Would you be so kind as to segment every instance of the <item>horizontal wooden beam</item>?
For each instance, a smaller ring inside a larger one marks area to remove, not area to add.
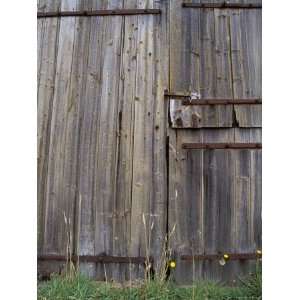
[[[85,255],[81,255],[79,256],[73,255],[71,260],[74,262],[81,261],[79,262],[84,262],[105,263],[128,263],[139,264],[143,264],[148,261],[146,257],[134,257],[112,256],[101,256]],[[56,255],[39,255],[38,257],[38,261],[65,261],[67,260],[66,256]],[[149,260],[150,262],[154,260],[150,256]]]
[[[180,257],[182,261],[183,260],[187,261],[200,260],[218,260],[224,257],[223,254],[212,254],[208,255],[183,255]],[[262,256],[261,254],[253,253],[229,253],[228,256],[229,257],[228,260],[253,260],[262,258]]]
[[[37,18],[42,18],[61,17],[85,17],[100,16],[127,15],[142,15],[157,14],[161,14],[161,10],[159,9],[116,9],[112,10],[105,10],[83,11],[71,11],[49,12],[38,12],[37,14]]]
[[[225,8],[234,9],[261,9],[262,7],[262,5],[257,3],[229,3],[225,1],[226,2],[220,3],[183,3],[182,6],[184,8],[212,8],[227,9]]]
[[[260,143],[183,143],[182,146],[183,149],[260,149],[262,148],[262,144]]]

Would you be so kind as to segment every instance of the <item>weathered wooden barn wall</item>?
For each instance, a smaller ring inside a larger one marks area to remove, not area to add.
[[[83,0],[38,0],[38,12],[136,8],[161,8],[161,15],[70,17],[38,18],[38,255],[65,255],[70,231],[72,252],[79,255],[136,256],[152,255],[157,268],[167,233],[176,225],[174,234],[168,242],[177,260],[177,268],[171,273],[178,282],[207,278],[227,280],[248,271],[253,261],[230,261],[223,267],[216,261],[180,261],[180,255],[226,252],[239,253],[254,252],[261,247],[261,150],[183,150],[181,144],[191,142],[261,142],[261,105],[224,105],[190,106],[182,105],[181,101],[164,98],[164,92],[195,94],[203,98],[247,99],[261,97],[261,9],[214,9],[182,8],[182,0],[113,0],[109,1]],[[144,277],[144,265],[113,263],[81,263],[81,270],[95,278],[121,281]],[[40,273],[56,271],[62,268],[63,262],[42,261],[38,264]],[[201,1],[185,1],[196,3]]]

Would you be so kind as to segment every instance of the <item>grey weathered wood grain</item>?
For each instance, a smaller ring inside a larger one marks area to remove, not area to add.
[[[47,220],[46,229],[46,241],[59,238],[61,248],[64,235],[63,221],[57,208],[65,209],[72,220],[74,243],[74,251],[82,255],[102,254],[123,256],[132,255],[138,256],[147,254],[145,236],[149,235],[151,223],[153,223],[150,254],[158,256],[162,250],[166,224],[165,214],[166,204],[166,155],[165,151],[166,121],[166,104],[163,100],[163,90],[167,88],[168,68],[165,64],[168,60],[167,35],[167,14],[164,16],[101,17],[61,19],[57,57],[59,68],[56,75],[57,88],[55,92],[51,133],[46,139],[50,139],[51,152],[47,158],[51,162],[49,172],[44,176],[49,184],[44,212]],[[81,270],[92,277],[122,281],[144,276],[144,268],[140,266],[129,272],[128,266],[113,264],[108,265],[89,263],[81,263]],[[121,7],[154,8],[154,2],[144,1],[116,1],[88,3],[83,1],[63,1],[58,8],[63,10],[123,8]],[[167,3],[155,3],[155,7],[160,7],[167,13]],[[143,213],[147,219],[146,229],[142,223]],[[44,24],[42,23],[39,38],[43,36]],[[40,47],[47,47],[44,40]],[[47,121],[40,115],[42,122]],[[54,198],[58,194],[61,198]]]
[[[247,177],[249,181],[247,187],[250,190],[248,194],[248,201],[245,202],[245,205],[242,209],[245,211],[241,213],[247,214],[247,219],[249,223],[248,235],[248,239],[245,243],[249,250],[254,251],[261,248],[261,212],[262,196],[261,192],[262,166],[262,150],[248,150],[247,161],[249,161],[250,166],[246,166],[248,175]],[[256,128],[246,129],[235,129],[235,142],[261,142],[262,139],[261,134],[261,128]],[[245,158],[240,157],[238,161],[242,164],[245,163]]]
[[[153,197],[154,201],[150,201],[151,214],[153,214],[150,227],[153,224],[151,232],[151,246],[150,253],[154,258],[154,271],[159,272],[164,262],[160,260],[165,250],[166,244],[165,245],[167,222],[167,192],[168,188],[167,173],[167,155],[166,151],[168,115],[168,106],[164,99],[164,90],[168,88],[169,80],[169,37],[168,33],[169,27],[168,21],[169,15],[169,1],[163,1],[157,2],[153,1],[153,8],[159,8],[162,12],[161,17],[153,17],[153,51],[151,55],[153,67],[152,74],[153,79],[152,92],[154,97],[153,110],[153,188]]]
[[[103,42],[103,59],[102,80],[103,80],[101,92],[101,106],[99,114],[100,128],[98,135],[96,150],[98,156],[96,159],[96,178],[99,178],[99,183],[95,188],[95,195],[97,195],[96,206],[95,235],[100,237],[100,239],[95,239],[95,253],[105,253],[108,255],[113,252],[114,234],[114,225],[116,214],[115,208],[116,186],[116,181],[115,172],[117,161],[117,131],[118,109],[119,77],[114,75],[120,73],[120,56],[122,36],[122,17],[113,18],[109,17],[106,21]],[[108,265],[107,268],[107,276],[112,276],[113,266]],[[105,99],[112,99],[109,102]]]
[[[72,133],[74,118],[74,112],[68,113],[70,106],[73,101],[71,86],[72,60],[73,50],[75,39],[75,28],[76,22],[74,18],[70,18],[67,20],[61,20],[58,41],[58,46],[56,62],[55,87],[53,99],[51,119],[51,124],[49,136],[48,173],[46,187],[47,189],[45,199],[45,221],[44,238],[45,240],[44,251],[55,254],[65,254],[66,249],[67,235],[64,217],[64,213],[73,225],[73,209],[75,193],[74,184],[74,178],[69,175],[73,168],[72,163],[71,145],[73,141]]]
[[[38,106],[37,125],[38,123],[37,139],[38,171],[37,169],[38,187],[37,191],[38,195],[38,249],[43,252],[44,242],[45,218],[46,188],[48,163],[49,143],[49,135],[51,123],[52,107],[55,83],[56,61],[58,42],[59,20],[45,20],[38,23],[38,58],[38,77],[37,81],[38,89]]]
[[[261,246],[261,150],[185,150],[180,146],[185,142],[261,142],[260,128],[229,128],[233,123],[232,106],[191,107],[187,110],[177,102],[180,111],[172,118],[173,124],[168,126],[168,102],[163,99],[164,90],[179,92],[199,92],[204,97],[226,98],[244,94],[247,84],[253,93],[260,90],[259,65],[255,52],[260,46],[257,36],[259,24],[252,24],[251,14],[235,15],[229,10],[214,10],[182,9],[180,1],[77,1],[73,0],[57,1],[39,0],[38,11],[123,8],[161,8],[161,16],[144,16],[73,18],[56,18],[38,21],[38,175],[38,193],[39,253],[64,255],[67,235],[62,211],[71,219],[73,252],[83,255],[144,256],[148,253],[154,257],[154,267],[158,271],[165,235],[176,225],[174,236],[168,242],[177,258],[182,254],[202,254],[208,251],[226,251],[239,249],[253,251]],[[227,280],[247,270],[250,264],[231,262],[222,267],[216,262],[177,262],[177,269],[172,274],[178,282],[189,282],[194,279],[214,279]],[[81,271],[96,279],[122,281],[144,277],[144,266],[129,266],[125,264],[80,263]],[[257,112],[246,112],[249,122],[246,127],[257,123]],[[242,44],[242,58],[235,56],[234,45]],[[241,82],[233,80],[239,71],[245,79]],[[175,121],[178,116],[182,116],[183,123],[179,126]],[[168,162],[166,150],[167,134],[169,138]],[[244,58],[255,63],[250,66],[243,62]],[[51,271],[63,267],[51,265]],[[169,187],[167,180],[167,163],[169,176]],[[245,118],[236,113],[238,120]],[[176,111],[172,103],[171,114]],[[183,128],[198,128],[198,130],[187,130]]]
[[[178,130],[170,131],[170,155],[169,172],[170,176],[169,209],[169,227],[176,225],[176,230],[174,238],[170,242],[177,255],[178,267],[173,275],[177,282],[189,282],[193,279],[200,279],[228,281],[248,272],[253,262],[229,262],[223,267],[216,261],[196,262],[180,262],[178,257],[182,254],[224,253],[229,252],[254,252],[260,247],[261,219],[261,150],[184,150],[181,146],[183,142],[261,142],[261,129],[235,129],[203,129],[198,131]],[[195,240],[196,233],[201,233],[199,240]],[[192,272],[193,268],[196,272]]]
[[[174,1],[171,5],[171,15],[170,24],[174,22],[174,26],[171,25],[170,56],[170,62],[171,82],[170,91],[175,92],[195,93],[196,97],[213,98],[217,98],[232,97],[230,44],[229,33],[229,25],[227,12],[222,10],[183,9],[179,7],[181,1]],[[171,119],[173,128],[228,127],[232,127],[232,106],[225,106],[191,107],[181,105],[179,101],[171,101],[170,106]]]
[[[80,114],[78,132],[79,138],[77,146],[78,150],[77,184],[77,224],[75,236],[78,236],[77,245],[77,254],[82,255],[91,255],[95,254],[94,248],[95,230],[95,211],[93,193],[94,186],[95,158],[95,150],[97,138],[97,113],[99,113],[100,101],[100,95],[101,78],[100,74],[101,62],[101,46],[102,34],[95,28],[103,28],[102,19],[94,17],[87,21],[86,27],[85,31],[78,33],[84,36],[85,42],[84,52],[80,54],[84,64],[81,77],[82,75],[83,84],[81,93]],[[95,266],[92,264],[81,264],[80,266],[82,271],[91,276],[95,276]]]
[[[261,83],[262,79],[261,62],[261,10],[257,9],[252,10],[241,10],[231,11],[231,45],[233,76],[234,98],[244,98],[261,97]],[[237,122],[240,127],[261,127],[262,123],[261,114],[261,105],[244,105],[234,107]]]
[[[261,183],[261,174],[262,170],[261,161],[261,150],[245,150],[236,153],[237,156],[235,162],[235,204],[234,208],[235,222],[235,247],[236,251],[254,252],[258,249],[261,249]],[[237,128],[235,131],[235,142],[261,142],[261,128],[241,129]],[[255,262],[248,261],[244,262],[235,262],[235,274],[244,273],[254,267]]]
[[[227,238],[222,234],[222,230],[227,233],[229,232],[231,216],[228,210],[232,200],[229,196],[225,197],[226,201],[221,202],[223,187],[228,194],[231,190],[224,187],[229,185],[229,177],[223,177],[224,168],[217,169],[217,162],[229,166],[228,154],[223,151],[206,151],[183,150],[181,146],[183,142],[216,142],[233,141],[234,137],[234,133],[233,129],[204,129],[200,131],[176,131],[170,135],[170,154],[169,172],[170,176],[169,203],[169,222],[171,229],[176,223],[175,237],[169,240],[178,257],[178,267],[175,271],[175,279],[179,282],[189,282],[203,278],[209,278],[220,279],[220,269],[216,263],[210,264],[199,262],[194,262],[194,272],[191,272],[193,266],[192,262],[180,262],[179,257],[184,254],[202,254],[208,251],[216,251],[221,244],[226,247],[226,242],[222,243]],[[211,165],[213,161],[216,168],[206,168],[207,164]],[[205,186],[205,181],[209,182],[208,186]],[[216,206],[214,210],[210,205]],[[220,207],[225,209],[220,212]],[[217,225],[222,223],[222,227]]]
[[[52,1],[46,0],[38,0],[37,3],[37,11],[39,12],[56,11],[60,10],[61,6],[61,4],[62,0],[50,0]]]
[[[115,243],[115,252],[118,252],[123,255],[129,255],[130,237],[131,201],[132,180],[133,142],[134,99],[135,93],[136,56],[137,32],[137,18],[135,15],[124,20],[123,50],[121,54],[121,66],[119,92],[120,97],[119,102],[119,113],[118,128],[119,142],[118,151],[119,155],[117,169],[117,184],[116,203],[120,214],[118,217],[116,225],[116,231],[117,239]],[[133,273],[129,271],[130,266],[126,266],[124,272],[125,276],[129,277]]]

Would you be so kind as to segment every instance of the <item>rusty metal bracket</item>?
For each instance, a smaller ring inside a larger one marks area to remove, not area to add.
[[[166,99],[172,98],[172,100],[178,100],[182,101],[182,105],[192,106],[195,105],[195,106],[202,105],[245,105],[262,104],[262,99],[260,98],[246,98],[242,99],[220,98],[214,98],[206,99],[208,98],[191,99],[191,95],[190,94],[182,93],[174,93],[166,91],[165,90],[164,95]]]
[[[260,143],[183,143],[182,146],[183,149],[260,149],[262,148],[262,144]]]
[[[210,254],[204,255],[206,254],[202,255],[183,255],[180,257],[182,261],[183,260],[187,261],[200,260],[218,260],[222,258],[223,256],[223,254]],[[228,253],[229,260],[253,260],[260,259],[262,258],[262,254],[254,253]]]
[[[204,99],[188,100],[184,100],[182,101],[182,105],[193,106],[193,105],[197,106],[210,105],[245,105],[262,104],[262,100],[258,98],[256,99]]]
[[[141,264],[145,264],[148,260],[146,257],[132,257],[114,256],[98,255],[100,256],[86,255],[81,255],[79,256],[73,255],[71,259],[73,263],[78,261],[78,258],[80,262],[84,262],[105,263],[124,263]],[[37,259],[39,260],[37,261],[65,261],[67,260],[66,256],[58,255],[39,255]],[[149,262],[153,262],[153,258],[151,257],[150,256],[149,261]]]
[[[185,8],[210,8],[227,9],[225,8],[232,9],[261,9],[262,7],[262,5],[257,3],[230,3],[226,1],[222,2],[224,3],[182,3],[182,7]]]
[[[83,11],[69,11],[47,12],[38,12],[37,14],[37,18],[41,18],[62,17],[83,17],[102,16],[111,16],[115,15],[119,16],[130,15],[144,15],[157,14],[161,14],[161,10],[159,9],[114,9],[112,10],[105,10]]]

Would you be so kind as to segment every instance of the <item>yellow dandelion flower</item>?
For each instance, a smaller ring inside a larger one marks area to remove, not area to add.
[[[224,254],[223,257],[226,261],[227,260],[229,259],[229,255],[228,254]]]
[[[176,262],[173,260],[169,262],[170,269],[171,268],[175,268],[176,266]]]

